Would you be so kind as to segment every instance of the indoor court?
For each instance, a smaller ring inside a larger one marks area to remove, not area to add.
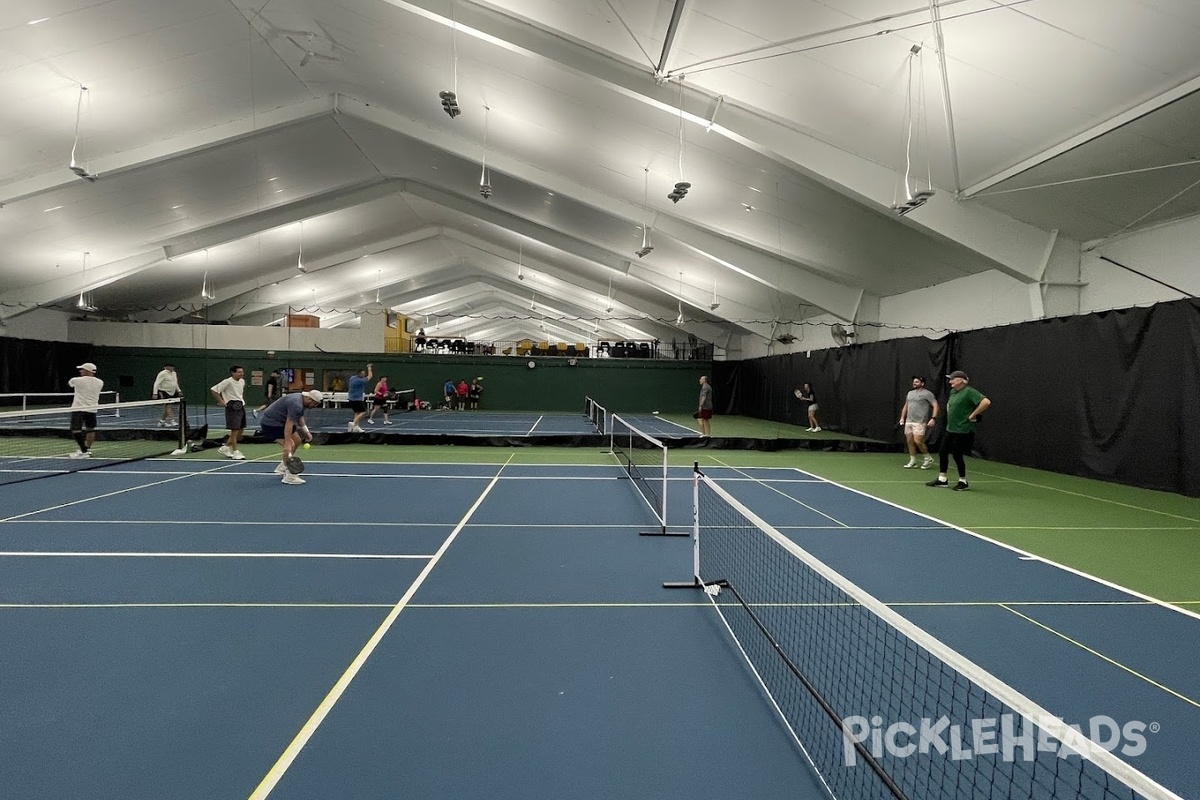
[[[0,23],[0,800],[1156,800],[1200,798],[1200,321],[1200,1],[1179,0],[4,0]]]

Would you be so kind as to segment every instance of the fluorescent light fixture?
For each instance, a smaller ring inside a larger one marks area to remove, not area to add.
[[[173,206],[172,207],[171,205],[170,210],[176,210],[181,208],[185,205],[183,204],[178,204]]]
[[[276,176],[268,178],[268,182],[271,182],[279,180],[278,176]]]
[[[44,209],[43,213],[45,213],[61,209],[63,207],[62,205],[58,205],[50,208]]]
[[[49,20],[51,18],[42,18],[31,21],[27,23],[29,26],[33,26]]]

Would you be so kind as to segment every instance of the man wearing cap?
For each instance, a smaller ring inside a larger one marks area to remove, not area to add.
[[[295,452],[305,442],[311,442],[313,437],[305,421],[304,414],[306,410],[320,405],[322,401],[322,393],[316,389],[298,393],[286,394],[271,404],[261,415],[259,433],[261,437],[274,441],[281,446],[281,461],[275,470],[275,474],[281,475],[283,484],[296,485],[305,483],[303,479],[287,470],[287,465]]]
[[[70,424],[72,435],[78,446],[78,450],[70,454],[70,458],[87,458],[91,456],[91,448],[94,443],[97,417],[96,413],[101,391],[104,385],[103,381],[95,377],[97,366],[91,362],[85,362],[77,367],[81,375],[69,379],[68,384],[74,391]]]
[[[926,485],[937,488],[948,486],[947,472],[950,455],[954,457],[959,476],[953,490],[960,491],[969,489],[964,456],[972,451],[975,426],[981,414],[990,407],[991,401],[978,390],[968,385],[969,379],[965,372],[957,370],[946,375],[951,389],[946,405],[946,434],[939,453],[940,461],[938,477]]]
[[[918,449],[924,456],[919,468],[927,469],[932,465],[933,459],[925,442],[928,429],[934,426],[939,412],[939,405],[935,396],[925,388],[923,376],[912,376],[911,388],[901,409],[899,423],[903,429],[910,458],[903,468],[910,469],[916,467]]]

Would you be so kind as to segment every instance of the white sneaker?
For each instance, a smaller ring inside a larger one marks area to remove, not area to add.
[[[232,452],[227,445],[223,445],[218,448],[218,453],[219,453],[225,456],[230,456]]]
[[[304,484],[305,480],[294,474],[289,473],[285,473],[282,479],[282,483],[290,485],[297,485]]]
[[[384,425],[392,425],[393,423],[389,420],[385,420],[384,423]]]
[[[354,423],[353,422],[349,422],[348,424],[347,422],[347,431],[350,432],[354,432],[355,427],[356,427]]]
[[[252,413],[255,419],[256,418],[258,417],[258,410],[256,409],[252,409]]]
[[[814,429],[811,427],[809,427],[805,429],[807,432],[812,432]]]
[[[286,468],[282,462],[274,468],[274,473],[278,475],[283,475],[287,472]]]
[[[363,433],[365,432],[361,427],[357,426],[352,426],[350,432],[359,433]]]
[[[90,451],[82,451],[78,450],[74,452],[69,454],[69,458],[78,459],[89,458],[91,454]]]
[[[234,460],[245,460],[245,455],[239,450],[237,451],[232,451],[229,457]]]
[[[813,432],[819,432],[823,429],[819,426],[812,429]]]
[[[917,463],[915,459],[911,459],[902,467],[906,469],[910,469],[916,467]]]
[[[926,457],[919,468],[924,469],[928,469],[932,466],[933,462],[933,458]]]
[[[372,419],[368,419],[366,424],[373,425],[375,424],[373,420]]]

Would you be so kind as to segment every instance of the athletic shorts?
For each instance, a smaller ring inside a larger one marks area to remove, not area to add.
[[[713,409],[701,409],[698,413],[698,419],[707,420],[712,418],[713,414]]]
[[[373,396],[373,405],[376,407],[384,407],[387,402],[387,397]]]
[[[258,434],[260,438],[272,441],[278,441],[284,439],[284,428],[276,426],[260,426]]]
[[[95,412],[88,412],[76,411],[71,413],[70,425],[72,431],[78,431],[85,430],[90,431],[95,430],[97,423],[97,416]]]
[[[174,399],[179,397],[179,392],[168,392],[160,390],[156,394],[156,399],[161,400]]]
[[[225,419],[226,427],[230,430],[244,430],[246,427],[246,415],[243,401],[227,401],[225,408]]]
[[[814,403],[811,403],[808,410],[812,412],[814,412],[818,410],[818,405],[815,401]]]
[[[904,426],[904,431],[906,435],[925,437],[927,427],[926,423],[910,422],[906,422]]]
[[[356,413],[361,413],[367,410],[366,404],[364,400],[349,400],[348,405],[349,409]]]

